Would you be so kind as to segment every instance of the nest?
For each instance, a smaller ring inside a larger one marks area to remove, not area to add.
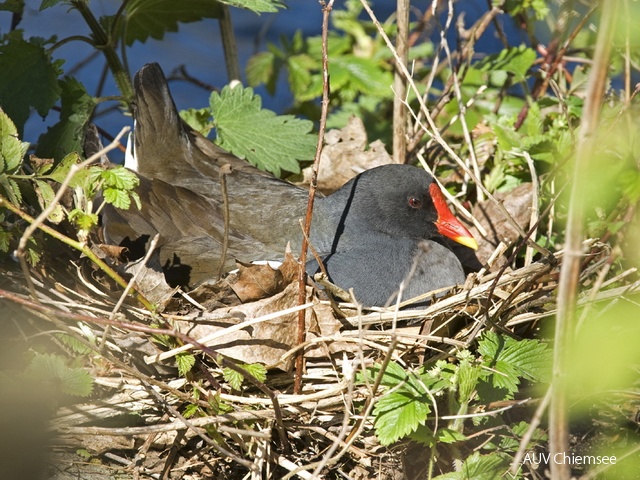
[[[370,406],[383,392],[355,380],[357,371],[376,362],[392,359],[410,370],[425,361],[454,356],[458,350],[471,347],[484,329],[496,329],[515,336],[525,336],[555,312],[554,296],[564,255],[561,251],[516,270],[507,268],[470,275],[465,286],[437,297],[432,294],[430,306],[420,309],[379,308],[365,310],[349,304],[321,300],[309,289],[306,304],[297,307],[297,283],[287,284],[278,294],[244,304],[207,310],[193,306],[196,300],[166,305],[162,315],[112,297],[87,279],[87,270],[79,266],[75,282],[35,281],[37,301],[26,294],[22,276],[16,272],[5,275],[2,295],[15,320],[26,314],[38,332],[53,326],[54,332],[64,332],[91,351],[89,357],[95,380],[91,399],[58,408],[51,421],[59,467],[69,461],[64,452],[80,449],[135,476],[150,475],[159,478],[268,478],[312,478],[322,472],[324,478],[373,478],[398,478],[407,467],[403,449],[381,446],[375,436]],[[629,271],[605,282],[603,273],[612,258],[607,245],[591,240],[584,245],[592,260],[580,275],[585,294],[578,300],[583,306],[637,292],[640,282],[622,282]],[[224,379],[223,368],[258,361],[271,367],[265,381],[246,382],[236,391]],[[292,361],[299,352],[306,358],[301,394],[293,394]],[[298,346],[295,337],[298,310],[306,311],[307,340]],[[179,375],[174,357],[193,352],[196,362],[188,373]],[[94,465],[82,467],[76,459],[73,471],[100,468]]]

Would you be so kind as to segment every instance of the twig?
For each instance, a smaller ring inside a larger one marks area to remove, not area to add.
[[[82,169],[98,160],[105,154],[118,147],[121,138],[129,131],[129,127],[124,127],[111,143],[81,163],[72,165],[50,204],[35,218],[25,230],[14,253],[19,260],[28,286],[33,298],[37,301],[34,288],[24,254],[26,246],[28,240],[33,234],[44,222],[53,211],[64,194],[75,174]]]
[[[394,74],[394,85],[393,89],[395,93],[393,108],[393,157],[395,163],[402,164],[406,163],[407,143],[406,131],[407,127],[407,110],[405,104],[405,99],[407,91],[407,84],[406,79],[399,68],[396,68]],[[396,11],[397,34],[396,39],[396,50],[401,61],[406,65],[408,58],[408,46],[409,12],[410,4],[409,0],[398,0]]]
[[[329,0],[329,2],[321,1],[323,15],[322,30],[322,57],[323,91],[321,106],[321,111],[316,152],[312,168],[308,200],[305,218],[304,231],[301,250],[298,278],[299,291],[298,296],[298,304],[303,305],[306,300],[306,271],[305,271],[309,237],[316,191],[317,187],[317,178],[324,141],[329,102],[329,91],[330,87],[328,65],[328,41],[329,19],[333,6],[334,0]],[[294,390],[297,394],[301,391],[304,362],[303,351],[296,357],[295,366]],[[304,342],[306,334],[306,312],[302,309],[298,315],[298,330],[297,343],[300,344]]]

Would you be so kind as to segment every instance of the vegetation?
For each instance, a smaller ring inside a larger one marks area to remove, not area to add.
[[[97,19],[90,1],[44,0],[39,9],[69,8],[90,28],[91,37],[29,38],[17,27],[0,36],[0,295],[3,342],[22,345],[1,368],[0,380],[9,396],[35,382],[51,393],[43,404],[58,434],[118,437],[117,419],[147,442],[139,450],[165,467],[132,461],[139,451],[114,442],[113,450],[126,450],[132,476],[162,472],[163,478],[180,478],[186,470],[196,478],[244,478],[249,473],[266,478],[373,478],[438,478],[443,479],[544,478],[547,468],[553,478],[632,478],[640,468],[638,352],[638,240],[640,233],[640,103],[640,35],[632,20],[640,15],[638,2],[494,0],[474,19],[455,2],[433,2],[434,8],[399,1],[396,15],[380,20],[365,1],[349,0],[338,6],[321,4],[332,19],[327,41],[330,91],[324,81],[322,36],[295,35],[264,46],[244,67],[248,86],[221,86],[211,93],[209,108],[180,112],[189,124],[232,153],[277,176],[293,179],[314,159],[318,127],[344,128],[353,114],[363,120],[368,141],[381,140],[389,150],[406,151],[406,161],[425,166],[441,180],[458,211],[476,228],[489,268],[472,277],[465,289],[435,301],[426,310],[367,312],[345,306],[336,314],[325,302],[313,315],[339,325],[330,334],[322,332],[284,354],[281,361],[231,360],[220,344],[206,343],[179,322],[205,318],[217,323],[232,310],[201,308],[202,292],[158,298],[129,271],[123,273],[118,255],[100,244],[100,214],[106,203],[122,209],[139,208],[136,174],[100,160],[109,152],[85,151],[87,131],[99,102],[114,102],[126,115],[134,98],[126,51],[133,45],[178,29],[180,24],[211,18],[219,20],[230,78],[239,78],[229,7],[274,13],[285,6],[278,0],[191,1],[125,0],[111,14]],[[60,44],[88,42],[101,54],[121,93],[118,98],[96,98],[52,56]],[[293,394],[292,376],[267,367],[284,366],[298,347],[308,355],[304,391]],[[293,99],[286,112],[267,111],[253,88],[264,86],[271,95],[281,94],[283,74]],[[63,409],[82,397],[88,407],[107,397],[113,408],[101,418],[74,418]],[[532,454],[617,457],[615,464],[582,465],[574,462],[531,462]],[[59,114],[59,121],[39,138],[24,138],[24,125],[33,112],[43,116]],[[108,463],[104,448],[87,439],[81,454]],[[243,300],[246,318],[259,325],[267,315]],[[482,51],[483,40],[495,34],[504,45],[499,51]],[[24,1],[2,1],[0,8],[21,15]],[[323,119],[320,98],[328,93],[328,116]],[[411,318],[431,325],[431,329],[415,330]],[[213,467],[185,464],[198,456]],[[156,365],[158,348],[165,356],[168,367]],[[204,450],[195,454],[192,447],[199,438]],[[158,433],[172,431],[173,437],[161,440]],[[125,131],[108,139],[117,145]],[[411,18],[406,34],[402,21]]]

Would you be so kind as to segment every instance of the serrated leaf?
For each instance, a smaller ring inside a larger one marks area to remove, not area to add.
[[[522,45],[521,46],[507,48],[496,54],[489,55],[474,65],[477,70],[489,72],[504,71],[513,74],[515,82],[524,81],[527,73],[536,60],[536,52],[532,49]]]
[[[182,413],[183,417],[188,418],[193,418],[193,417],[201,412],[201,410],[199,406],[194,404],[188,404]]]
[[[255,54],[251,57],[247,63],[246,69],[247,81],[249,86],[253,87],[261,84],[265,84],[269,93],[273,95],[275,91],[276,82],[279,72],[277,57],[273,51],[266,51]]]
[[[0,228],[0,252],[4,252],[4,253],[8,252],[10,244],[10,242],[13,236],[11,233],[4,230]]]
[[[242,367],[249,373],[257,380],[261,382],[265,381],[267,376],[267,372],[266,368],[263,364],[257,363],[251,364],[246,364]]]
[[[80,162],[80,158],[76,152],[72,152],[65,156],[49,175],[47,177],[61,184],[65,179],[72,165]],[[89,174],[87,170],[76,172],[69,185],[73,188],[83,185]]]
[[[517,340],[488,331],[484,333],[479,343],[478,350],[482,356],[485,364],[498,372],[490,375],[492,383],[496,387],[505,389],[511,394],[516,393],[521,378],[540,381],[547,381],[550,374],[550,351],[546,345],[536,340]]]
[[[144,42],[150,37],[160,40],[164,37],[165,32],[178,32],[178,24],[198,21],[204,18],[221,18],[222,8],[219,3],[209,0],[192,0],[186,1],[164,0],[132,0],[125,5],[126,24],[124,38],[126,44],[130,46],[137,41]]]
[[[40,206],[44,210],[51,204],[55,197],[55,193],[52,187],[46,181],[35,179],[35,189]],[[61,205],[57,204],[53,211],[49,214],[48,219],[51,223],[58,224],[64,219],[64,211]]]
[[[51,61],[50,57],[42,45],[25,41],[22,37],[21,31],[17,30],[7,34],[7,44],[0,46],[0,96],[3,110],[13,121],[20,133],[29,115],[32,107],[43,117],[45,117],[60,96],[60,88],[57,81],[60,72],[56,63]]]
[[[191,108],[179,112],[181,118],[192,128],[204,136],[208,136],[213,127],[211,119],[211,111],[207,108],[196,109]]]
[[[61,92],[61,105],[60,120],[40,136],[35,154],[43,158],[48,157],[60,160],[67,154],[71,152],[81,152],[83,148],[84,136],[87,125],[91,118],[96,104],[95,98],[88,94],[82,84],[75,79],[67,77],[60,82]]]
[[[250,10],[256,13],[273,13],[277,12],[279,8],[285,8],[286,6],[284,3],[278,0],[219,0],[220,2],[231,6]]]
[[[65,359],[59,355],[49,354],[36,354],[33,358],[27,370],[28,375],[37,380],[54,385],[63,393],[68,395],[85,397],[91,394],[93,386],[93,380],[89,374],[82,368],[72,368],[68,366]]]
[[[9,199],[14,205],[19,205],[22,201],[22,194],[18,185],[17,182],[3,173],[4,174],[0,174],[0,185],[4,190]]]
[[[116,167],[104,170],[99,168],[96,170],[100,170],[100,178],[103,182],[105,186],[125,190],[130,190],[138,186],[139,182],[139,179],[135,173],[121,166]]]
[[[450,429],[446,428],[441,428],[443,429],[438,430],[437,437],[438,441],[443,443],[447,443],[449,444],[461,441],[465,441],[467,438],[465,435],[455,430]]]
[[[130,208],[131,203],[130,198],[127,192],[116,188],[106,187],[108,188],[103,188],[103,196],[105,201],[110,204],[117,208],[127,210]]]
[[[289,115],[277,116],[274,112],[261,108],[261,98],[253,93],[253,89],[239,86],[233,88],[226,86],[220,93],[214,92],[210,100],[217,133],[216,143],[223,148],[248,161],[259,168],[279,176],[282,169],[298,174],[300,170],[299,161],[311,160],[315,153],[317,137],[309,133],[313,126],[311,121],[301,120]]]
[[[476,452],[466,458],[460,470],[435,477],[434,480],[503,480],[505,471],[510,466],[510,457],[506,455],[495,453],[483,456]]]
[[[179,375],[182,376],[186,375],[193,367],[195,364],[195,356],[192,354],[183,352],[176,355],[176,362],[178,369]]]
[[[223,368],[223,376],[226,382],[228,382],[231,387],[235,390],[240,390],[243,382],[244,376],[240,373],[236,371],[229,368]]]
[[[329,72],[332,82],[332,89],[337,92],[337,87],[333,85],[335,79],[346,91],[339,91],[341,97],[352,100],[356,94],[364,93],[380,98],[391,98],[392,94],[391,86],[393,82],[393,77],[391,73],[383,69],[378,61],[371,59],[358,57],[354,55],[342,55],[342,56],[331,58],[329,65]]]
[[[373,413],[376,418],[375,423],[375,427],[376,435],[382,445],[388,445],[408,435],[416,430],[418,426],[424,424],[430,411],[427,397],[422,395],[418,395],[414,392],[404,388],[401,388],[396,391],[389,393],[378,400],[375,405]]]
[[[78,209],[73,209],[68,216],[69,220],[76,225],[79,229],[88,231],[93,227],[98,224],[98,215],[94,213],[87,213],[82,211]]]
[[[0,173],[5,172],[12,174],[21,164],[23,158],[28,148],[29,144],[25,142],[20,142],[17,130],[14,124],[7,114],[0,108]]]

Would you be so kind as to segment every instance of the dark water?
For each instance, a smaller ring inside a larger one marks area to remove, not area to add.
[[[137,43],[128,50],[128,63],[132,74],[147,62],[159,62],[167,74],[180,65],[186,65],[189,74],[219,89],[227,83],[227,79],[218,24],[215,19],[188,24],[180,24],[178,32],[166,34],[162,41],[150,39],[145,43]],[[322,14],[319,2],[306,0],[293,0],[288,2],[289,8],[278,13],[257,15],[251,12],[238,9],[231,9],[237,39],[240,64],[243,69],[251,55],[265,48],[266,41],[277,43],[280,36],[291,37],[296,30],[302,30],[305,35],[318,35],[321,29]],[[79,13],[59,4],[40,13],[37,9],[41,1],[31,1],[19,28],[25,29],[25,37],[35,36],[48,37],[57,34],[59,39],[71,35],[88,35],[89,31]],[[54,51],[53,58],[65,60],[64,71],[71,72],[82,82],[91,94],[97,94],[97,87],[105,62],[101,55],[96,56],[86,65],[76,70],[76,66],[90,57],[94,50],[86,43],[74,41]],[[178,109],[207,106],[210,93],[188,82],[173,81],[171,87]],[[116,109],[117,102],[111,101],[101,105],[99,111],[109,111],[97,118],[96,123],[113,135],[131,122]],[[262,95],[264,106],[281,113],[292,100],[285,83],[281,80],[276,97],[269,96],[261,87],[256,90]],[[57,114],[53,111],[45,120],[33,113],[25,128],[25,140],[33,143],[46,128],[57,121]],[[456,12],[465,11],[465,22],[468,26],[486,10],[486,3],[479,1],[456,2]],[[502,47],[496,36],[490,32],[483,37],[476,50],[487,53],[499,51]],[[119,2],[105,0],[95,1],[90,5],[96,16],[113,14]],[[393,12],[396,3],[388,0],[373,2],[373,8],[379,19],[384,20]],[[6,32],[9,28],[11,16],[8,12],[0,12],[0,32]],[[108,76],[102,96],[119,94],[112,79]],[[520,40],[506,15],[503,21],[513,43],[518,44]],[[432,2],[418,1],[414,6],[422,11]],[[455,34],[452,30],[450,37],[451,47],[455,48]],[[340,8],[342,2],[338,1],[335,8]]]

